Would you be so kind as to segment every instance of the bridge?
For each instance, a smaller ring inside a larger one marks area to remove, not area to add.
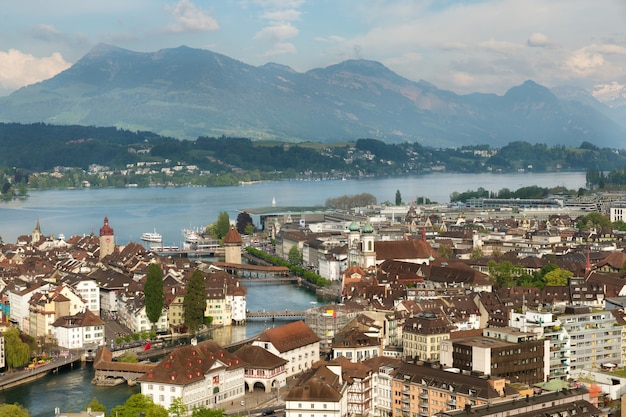
[[[261,310],[263,311],[251,312],[246,312],[246,319],[265,319],[280,320],[284,320],[305,319],[305,311],[286,310],[282,311],[269,311]]]
[[[107,386],[113,386],[125,382],[129,385],[134,385],[139,377],[154,368],[157,364],[136,363],[118,362],[114,362],[112,352],[105,346],[98,350],[95,356],[94,361],[95,376],[92,382],[96,385]]]
[[[203,257],[219,255],[223,255],[225,252],[225,248],[221,247],[216,247],[193,249],[187,249],[160,247],[156,247],[151,249],[151,253],[152,252],[159,256],[186,257]]]

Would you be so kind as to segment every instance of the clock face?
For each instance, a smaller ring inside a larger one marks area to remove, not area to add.
[[[106,242],[109,243],[110,242],[110,238],[106,238]]]

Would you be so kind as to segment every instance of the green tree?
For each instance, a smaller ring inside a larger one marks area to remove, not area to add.
[[[472,250],[470,254],[470,258],[473,260],[479,259],[484,256],[482,248],[479,246],[475,246]]]
[[[163,275],[160,265],[156,263],[151,263],[148,268],[146,280],[144,288],[146,315],[152,325],[152,329],[156,330],[156,324],[162,315],[164,303],[163,282]]]
[[[447,244],[441,244],[437,249],[438,254],[443,257],[448,259],[452,258],[453,254],[453,249],[451,245]]]
[[[546,285],[551,286],[568,286],[569,278],[573,276],[573,273],[570,271],[557,268],[545,274],[544,276],[546,283]]]
[[[206,307],[206,291],[204,277],[201,271],[196,269],[192,275],[187,286],[187,292],[183,301],[183,321],[191,333],[195,334],[203,322],[204,314]]]
[[[85,406],[83,411],[88,411],[86,410],[91,409],[93,411],[102,411],[106,413],[106,406],[105,406],[98,401],[95,397],[91,400],[91,402]]]
[[[5,351],[6,364],[10,368],[20,368],[27,364],[30,360],[30,348],[28,344],[22,341],[19,329],[12,327],[4,331]]]
[[[290,249],[288,253],[288,260],[290,264],[295,265],[300,265],[302,261],[302,256],[299,250],[297,245],[293,245]]]
[[[609,218],[602,214],[598,212],[593,212],[579,218],[576,227],[580,229],[584,229],[595,228],[599,229],[603,227],[612,225]]]
[[[215,409],[207,408],[203,406],[199,407],[195,407],[192,412],[192,417],[222,417],[224,414],[225,410],[223,409]]]
[[[223,211],[218,214],[217,220],[215,224],[214,232],[217,239],[222,239],[228,232],[230,228],[230,221],[229,216],[227,212]]]
[[[4,404],[0,405],[0,417],[29,417],[29,412],[21,405],[17,403],[12,404]]]
[[[253,224],[252,223],[248,223],[250,224],[247,224],[244,230],[244,234],[246,235],[250,235],[254,234],[255,229]]]
[[[509,261],[503,261],[499,262],[493,261],[488,262],[488,271],[491,278],[498,287],[510,287],[514,285],[519,277],[523,276],[523,268],[518,265],[514,265]]]
[[[177,397],[172,400],[172,401],[168,410],[170,414],[179,417],[182,415],[186,414],[187,410],[187,405],[183,402],[181,397]]]
[[[141,394],[134,394],[122,405],[118,405],[112,409],[110,415],[118,417],[136,417],[140,415],[140,413],[145,413],[145,417],[169,417],[167,410],[162,406],[154,404],[153,400],[148,396]]]
[[[402,203],[402,199],[401,194],[399,188],[396,192],[395,197],[395,204],[396,206],[400,206]]]

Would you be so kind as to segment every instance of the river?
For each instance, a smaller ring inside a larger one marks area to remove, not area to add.
[[[83,364],[78,368],[62,371],[57,374],[50,374],[37,381],[0,392],[0,403],[19,403],[29,410],[30,417],[47,417],[54,416],[54,408],[59,407],[62,412],[72,411],[76,412],[82,410],[94,397],[107,407],[107,412],[117,405],[122,404],[133,394],[141,392],[139,387],[130,387],[125,384],[113,387],[100,387],[90,384],[95,372],[91,364]],[[250,310],[254,311],[264,308],[303,310],[322,302],[310,291],[291,285],[263,285],[253,284],[248,287],[247,303]],[[231,340],[238,341],[257,334],[268,328],[281,325],[287,322],[258,321],[249,321],[245,326],[232,326],[214,331],[212,338],[223,345]]]
[[[561,172],[555,173],[464,174],[435,174],[394,178],[335,181],[291,181],[267,182],[235,187],[190,187],[56,190],[31,191],[27,199],[0,202],[0,235],[6,243],[14,243],[19,235],[31,233],[38,219],[44,235],[80,235],[98,232],[103,223],[103,218],[107,215],[115,233],[116,244],[125,244],[131,241],[138,241],[143,232],[157,231],[162,234],[164,245],[181,245],[183,237],[181,229],[201,227],[214,222],[220,212],[227,211],[233,222],[241,209],[271,206],[273,198],[278,206],[323,206],[328,198],[366,193],[374,195],[379,203],[386,201],[395,202],[396,189],[400,191],[403,200],[409,202],[419,197],[425,197],[438,202],[448,202],[450,194],[455,191],[462,192],[480,187],[495,192],[505,188],[515,190],[524,186],[537,185],[543,187],[565,186],[570,189],[577,189],[585,185],[585,172]]]

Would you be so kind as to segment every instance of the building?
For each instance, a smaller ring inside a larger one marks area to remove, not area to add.
[[[137,379],[140,384],[141,394],[151,397],[155,404],[161,405],[167,410],[175,398],[180,398],[189,410],[197,407],[216,408],[220,403],[237,399],[243,396],[245,392],[244,362],[218,345],[213,341],[204,341],[197,344],[193,338],[192,343],[179,348],[170,353],[153,369]]]
[[[309,369],[298,379],[285,398],[285,417],[348,417],[348,395],[347,397],[348,384],[342,379],[341,365],[323,365],[313,369]]]
[[[476,336],[442,341],[440,363],[445,368],[453,368],[468,372],[472,371],[480,374],[507,379],[513,382],[531,385],[537,383],[545,381],[549,374],[549,341],[545,339],[539,339],[536,334],[523,332],[516,328],[491,328],[483,329],[482,336]]]
[[[223,242],[225,249],[225,262],[229,263],[240,264],[242,263],[241,249],[243,241],[240,235],[235,227],[231,225],[231,227],[224,237]]]
[[[256,388],[261,388],[266,392],[270,392],[275,389],[278,392],[280,388],[286,386],[286,369],[287,361],[258,346],[248,345],[244,345],[233,354],[243,360],[245,372],[245,383],[248,391],[252,392]]]
[[[474,376],[451,372],[429,366],[404,363],[392,373],[392,417],[412,417],[416,416],[425,417],[433,416],[439,413],[481,405],[491,404],[499,401],[506,396],[505,378],[482,378]]]
[[[440,314],[429,312],[424,312],[412,317],[406,319],[402,329],[403,351],[404,358],[412,358],[425,361],[439,361],[440,347],[443,341],[450,338],[450,333],[454,328],[446,317]]]
[[[335,334],[345,326],[350,321],[360,314],[360,309],[353,308],[343,305],[327,305],[316,308],[310,308],[305,311],[305,321],[307,325],[320,339],[320,350],[327,353],[331,350]]]
[[[557,317],[570,338],[571,370],[574,377],[578,375],[580,371],[593,368],[610,367],[619,367],[623,365],[622,358],[622,326],[611,311],[593,311],[588,307],[566,307],[565,313]]]
[[[115,249],[115,241],[114,230],[109,226],[109,222],[108,217],[105,217],[103,226],[99,229],[99,243],[100,245],[99,258],[102,259],[106,256],[112,254]]]
[[[590,402],[591,398],[586,390],[580,388],[544,393],[540,395],[527,396],[522,399],[515,399],[499,403],[479,406],[469,406],[459,410],[436,414],[437,417],[500,417],[505,416],[528,417],[544,416],[559,417],[573,416],[580,417],[604,417],[608,415],[608,411],[602,411]]]
[[[57,341],[58,346],[70,349],[76,349],[90,346],[95,347],[103,345],[105,341],[104,330],[104,322],[88,309],[82,312],[72,316],[64,316],[59,318],[52,324],[53,334]]]
[[[278,327],[266,330],[259,334],[252,344],[263,348],[267,350],[271,353],[288,361],[287,366],[287,377],[303,372],[311,368],[314,362],[319,361],[320,344],[320,340],[310,328],[302,321],[298,321]]]
[[[332,357],[335,358],[345,357],[348,361],[360,363],[364,360],[379,356],[381,356],[382,350],[381,342],[379,338],[369,336],[356,328],[349,328],[339,333],[335,336],[332,348]]]
[[[372,407],[371,414],[376,417],[389,417],[392,412],[392,373],[401,366],[403,362],[399,359],[380,356],[378,357],[369,359],[363,362],[373,370],[372,381]]]

